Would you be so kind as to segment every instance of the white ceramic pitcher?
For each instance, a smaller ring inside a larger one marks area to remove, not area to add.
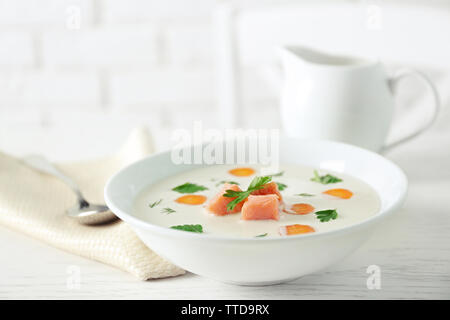
[[[436,118],[439,108],[439,97],[433,84],[425,75],[413,70],[402,70],[392,78],[388,77],[379,61],[329,55],[304,47],[284,47],[280,49],[285,79],[281,94],[281,115],[284,129],[287,135],[304,138],[315,138],[335,140],[354,144],[378,152],[383,151],[411,139],[430,127]],[[394,108],[393,89],[398,81],[404,77],[411,75],[415,76],[428,86],[434,98],[433,115],[427,124],[417,129],[412,133],[388,145],[384,144],[391,124]]]

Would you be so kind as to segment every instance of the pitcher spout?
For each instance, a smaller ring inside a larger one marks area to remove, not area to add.
[[[364,59],[350,56],[330,54],[316,49],[303,46],[285,46],[279,48],[279,54],[283,65],[286,71],[292,68],[296,68],[301,65],[324,66],[338,66],[342,67],[355,66],[367,66],[379,63],[376,59]]]
[[[302,66],[305,62],[300,49],[302,47],[285,46],[284,47],[280,47],[278,48],[278,52],[283,68],[285,71],[295,69]]]

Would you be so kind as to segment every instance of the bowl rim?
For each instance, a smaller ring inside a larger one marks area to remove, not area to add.
[[[251,241],[261,242],[272,241],[291,241],[299,239],[308,239],[334,236],[351,232],[367,227],[385,218],[402,206],[407,195],[408,184],[408,180],[405,173],[397,164],[377,153],[360,147],[341,142],[323,139],[303,139],[287,137],[289,139],[293,139],[300,142],[304,141],[322,143],[327,143],[348,148],[371,155],[381,161],[386,162],[399,173],[400,185],[403,187],[401,193],[397,200],[389,207],[379,211],[373,216],[357,223],[346,226],[339,229],[288,236],[272,237],[246,237],[232,236],[203,233],[187,232],[156,225],[136,217],[119,209],[109,197],[108,192],[110,186],[115,179],[125,171],[134,166],[147,161],[151,158],[171,152],[171,150],[163,150],[152,154],[130,164],[124,167],[111,176],[108,180],[104,188],[104,197],[106,204],[110,210],[122,220],[132,226],[136,226],[139,228],[172,237],[198,239],[204,239],[220,241],[246,242]]]

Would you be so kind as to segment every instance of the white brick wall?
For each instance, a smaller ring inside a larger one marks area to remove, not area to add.
[[[48,126],[56,123],[58,118],[63,122],[75,117],[63,117],[64,113],[83,112],[139,119],[139,115],[150,118],[152,124],[176,125],[212,110],[214,106],[210,15],[217,0],[126,0],[0,0],[0,113],[2,122],[9,113],[8,121],[35,121]],[[188,109],[194,110],[189,115]]]
[[[0,108],[22,108],[24,109],[37,108],[47,111],[53,108],[70,108],[77,109],[100,105],[100,86],[98,76],[93,72],[66,72],[44,71],[30,71],[32,72],[10,73],[6,73],[0,74]]]
[[[150,105],[193,104],[197,103],[202,104],[213,102],[213,86],[211,72],[207,70],[196,69],[184,70],[177,68],[166,68],[162,69],[151,69],[144,72],[120,73],[113,73],[111,76],[110,94],[111,100],[111,104],[127,108],[137,105]]]
[[[0,26],[3,28],[20,27],[25,28],[29,31],[34,31],[37,29],[46,28],[65,25],[69,9],[72,5],[80,8],[82,14],[83,24],[91,24],[93,17],[93,4],[96,2],[92,0],[0,0]]]
[[[208,65],[212,62],[213,49],[211,25],[207,24],[200,24],[202,25],[186,26],[172,26],[168,28],[165,34],[167,54],[167,57],[170,62],[176,65],[193,65],[197,66]]]
[[[244,5],[290,2],[295,0],[31,0],[0,0],[0,121],[14,121],[27,118],[46,126],[76,118],[62,115],[80,112],[111,117],[116,116],[126,118],[128,123],[141,118],[155,125],[189,127],[193,121],[201,119],[213,126],[218,122],[214,98],[213,37],[211,19],[212,10],[218,2],[231,1]],[[244,73],[245,101],[254,106],[245,110],[250,125],[270,127],[278,125],[275,91],[266,84],[256,69],[248,68]],[[4,120],[7,114],[16,114],[11,116]]]
[[[35,61],[33,53],[34,48],[33,37],[29,33],[22,31],[14,32],[8,32],[0,33],[0,67],[4,68],[11,69],[19,67],[30,67],[34,65]]]
[[[124,22],[133,23],[144,21],[161,20],[168,20],[177,21],[181,19],[189,19],[194,20],[199,19],[207,19],[216,2],[215,0],[166,0],[162,1],[154,0],[101,0],[102,16],[105,22],[110,23]]]
[[[66,113],[79,112],[123,117],[152,119],[151,123],[166,126],[188,127],[196,120],[203,120],[211,126],[218,124],[214,92],[213,41],[211,14],[217,2],[234,1],[242,5],[277,3],[282,0],[73,0],[0,0],[0,115],[11,114],[17,115],[7,119],[21,119],[21,111],[24,119],[33,119],[46,126],[54,125],[59,120],[65,122],[76,117],[62,117]],[[250,109],[254,123],[258,123],[257,117],[265,115],[259,123],[271,122],[274,113],[269,106],[274,104],[274,93],[253,70],[246,70],[244,78],[246,102],[255,103],[256,109]]]
[[[44,65],[49,66],[63,66],[67,67],[74,66],[105,67],[139,66],[155,64],[158,58],[158,54],[156,44],[156,35],[153,28],[147,26],[137,27],[132,28],[128,27],[113,27],[88,29],[82,28],[82,30],[49,32],[43,35],[42,44],[42,57]]]

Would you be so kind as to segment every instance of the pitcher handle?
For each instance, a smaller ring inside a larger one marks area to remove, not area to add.
[[[440,100],[438,92],[435,86],[432,82],[427,76],[420,72],[416,70],[412,69],[402,69],[394,76],[388,80],[390,87],[394,89],[400,80],[408,76],[413,76],[420,80],[426,86],[430,89],[433,99],[434,104],[433,109],[433,115],[429,122],[424,125],[413,132],[391,143],[386,145],[382,148],[381,152],[385,152],[401,144],[414,138],[422,133],[431,127],[437,118],[438,114],[440,110]]]

